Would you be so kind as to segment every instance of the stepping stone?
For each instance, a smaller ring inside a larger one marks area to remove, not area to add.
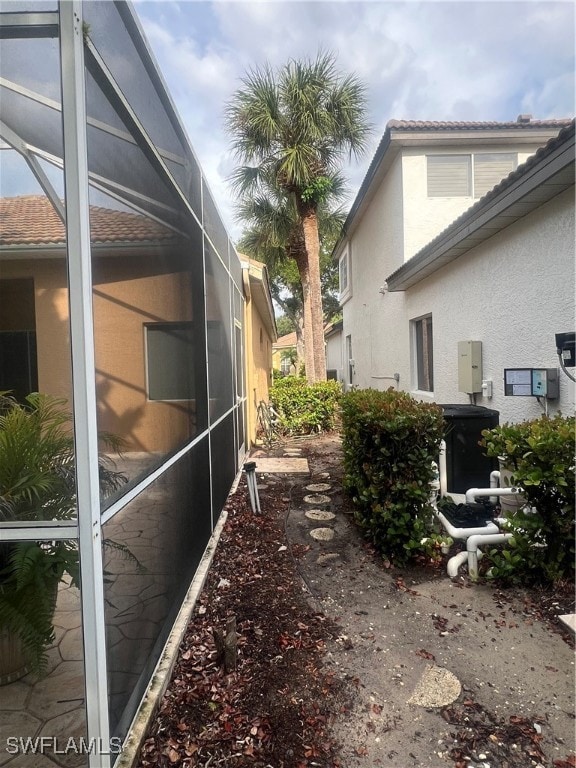
[[[407,703],[425,707],[440,707],[445,706],[455,701],[461,693],[461,684],[457,677],[447,669],[433,665],[426,669]]]
[[[312,494],[304,496],[304,502],[308,504],[320,506],[321,505],[328,505],[331,501],[330,497],[325,495],[319,494]]]
[[[335,514],[326,510],[314,509],[312,510],[306,511],[305,516],[311,520],[328,522],[334,520],[336,516]]]
[[[324,493],[331,490],[331,485],[327,483],[314,483],[306,486],[306,490],[307,490],[313,493]]]
[[[316,540],[323,541],[328,541],[334,538],[334,533],[333,529],[329,528],[317,528],[310,531],[310,536]]]
[[[321,472],[314,476],[318,478],[318,480],[329,480],[330,478],[330,473],[328,472]]]

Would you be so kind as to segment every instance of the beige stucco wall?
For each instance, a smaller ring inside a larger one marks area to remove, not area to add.
[[[468,197],[449,197],[429,198],[427,194],[427,156],[434,154],[471,154],[485,152],[514,152],[517,148],[506,144],[485,146],[464,144],[455,148],[405,149],[403,153],[402,166],[404,201],[404,227],[403,231],[404,247],[404,261],[408,260],[476,202],[478,198]],[[522,163],[541,146],[536,144],[522,147],[518,153],[518,166]]]
[[[247,299],[245,306],[245,340],[247,380],[247,438],[250,445],[255,444],[257,428],[257,408],[260,401],[269,402],[269,388],[271,384],[272,358],[272,349],[273,339],[253,300]]]
[[[93,301],[95,329],[95,344],[99,429],[121,436],[126,442],[126,451],[167,452],[188,439],[194,427],[183,404],[147,400],[146,385],[144,322],[192,320],[189,276],[181,272],[156,274],[154,259],[138,256],[138,277],[132,278],[135,271],[129,260],[124,258],[104,259],[96,272]],[[1,278],[26,277],[34,279],[39,391],[71,399],[70,337],[66,267],[64,259],[45,259],[24,261],[3,261]]]

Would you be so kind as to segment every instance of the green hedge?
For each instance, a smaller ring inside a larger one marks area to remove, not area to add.
[[[332,380],[316,383],[309,386],[305,379],[293,376],[288,376],[274,382],[269,393],[270,402],[280,417],[280,429],[284,432],[290,434],[308,434],[325,431],[331,431],[335,428],[338,411],[339,402],[342,392],[340,383]]]
[[[384,557],[398,564],[404,564],[423,552],[421,540],[429,532],[432,515],[429,484],[433,478],[432,462],[436,460],[445,428],[442,409],[436,405],[419,402],[406,393],[390,390],[385,392],[367,389],[349,392],[342,397],[342,419],[345,485],[356,507],[355,518],[366,536]]]
[[[492,575],[519,581],[529,580],[550,583],[574,578],[575,492],[575,418],[557,415],[552,418],[545,417],[516,424],[505,424],[491,430],[484,430],[482,442],[488,456],[502,458],[505,465],[512,470],[512,481],[523,489],[523,495],[534,511],[520,511],[507,523],[514,537],[503,550],[491,552]]]

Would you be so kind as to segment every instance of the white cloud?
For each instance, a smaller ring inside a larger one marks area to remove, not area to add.
[[[367,86],[370,120],[375,127],[368,156],[349,167],[348,175],[355,194],[388,119],[465,120],[514,120],[519,113],[530,112],[536,118],[572,116],[574,109],[574,5],[566,2],[308,2],[138,2],[136,8],[227,225],[235,233],[229,187],[225,180],[232,166],[222,111],[247,69],[268,62],[277,67],[290,58],[313,57],[320,48],[335,52],[340,70],[356,73]]]

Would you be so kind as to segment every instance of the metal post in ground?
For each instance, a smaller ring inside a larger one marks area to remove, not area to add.
[[[252,461],[244,464],[243,467],[246,477],[252,511],[257,514],[261,513],[256,476],[256,462]]]

